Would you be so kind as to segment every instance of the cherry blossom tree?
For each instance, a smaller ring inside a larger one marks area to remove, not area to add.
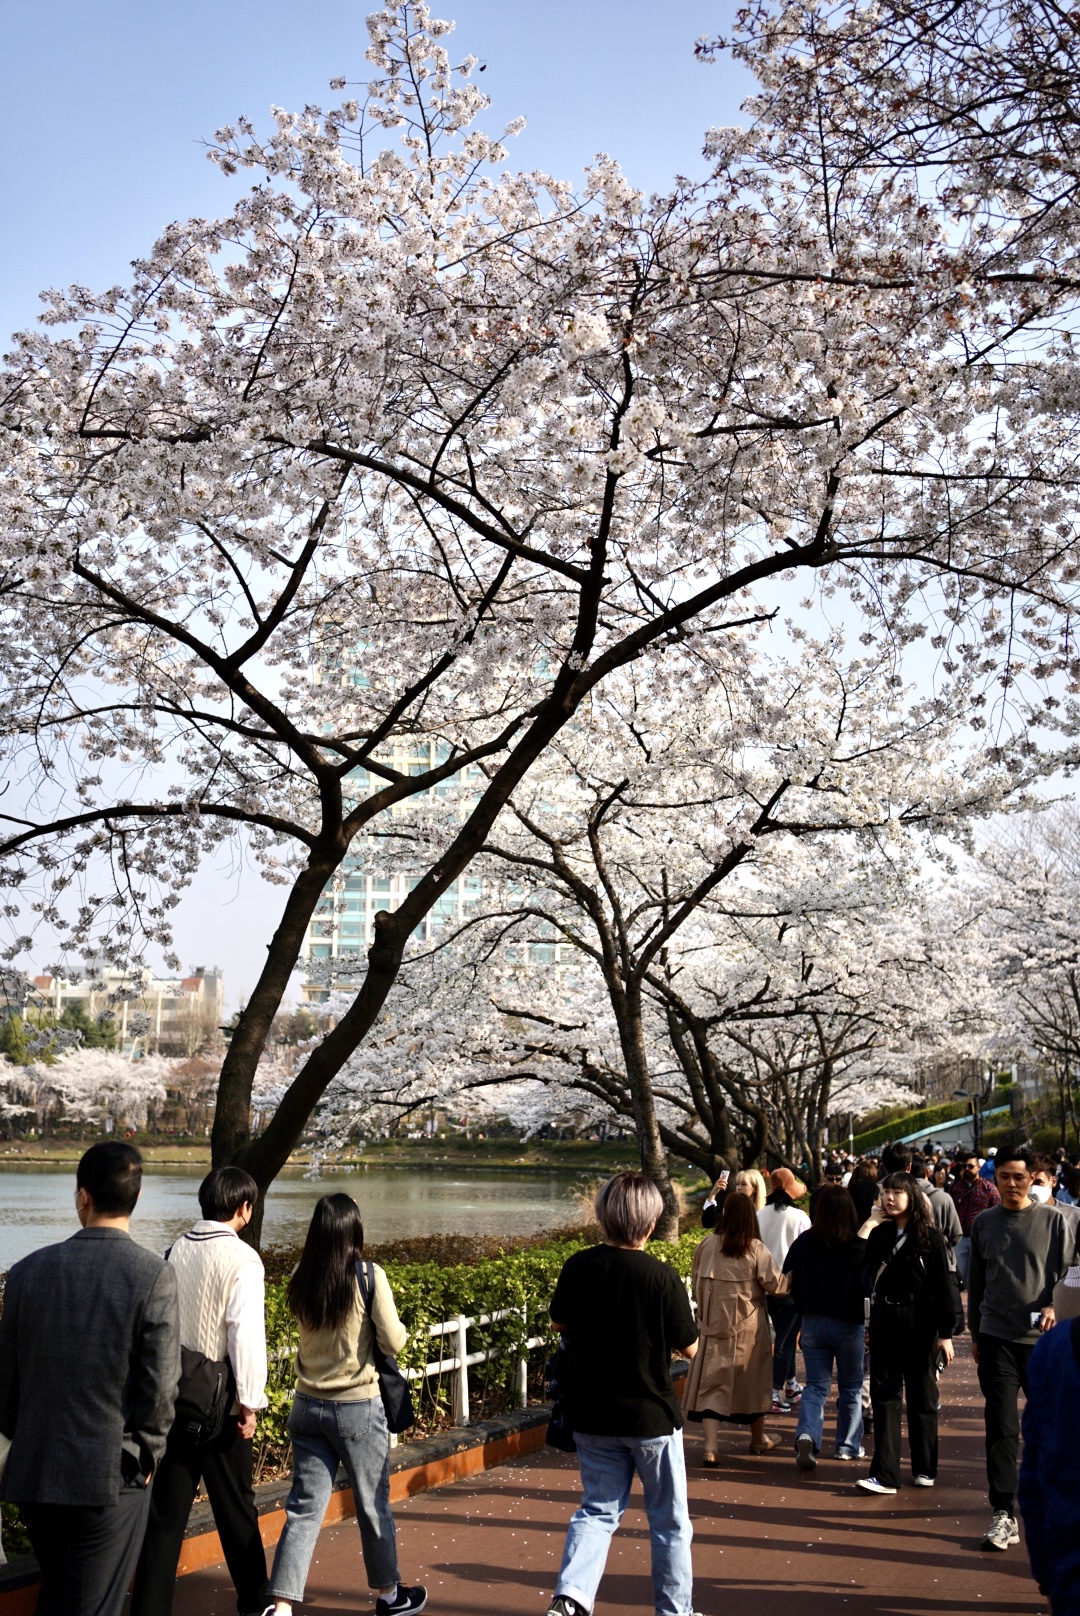
[[[981,942],[993,964],[996,984],[1011,1037],[1010,1056],[1025,1046],[1041,1061],[1050,1080],[1061,1142],[1080,1132],[1080,950],[1076,919],[1080,898],[1080,819],[1074,806],[1065,804],[1029,816],[1000,830],[981,852],[981,880],[969,897],[970,908],[979,915]]]
[[[123,287],[50,293],[41,327],[15,337],[0,376],[4,765],[10,781],[0,859],[16,958],[38,925],[64,948],[130,961],[148,941],[169,946],[169,916],[201,858],[233,837],[283,889],[282,915],[223,1064],[213,1132],[214,1162],[242,1161],[264,1190],[287,1159],[314,1107],[381,1015],[415,928],[481,851],[514,790],[612,675],[681,647],[692,701],[720,644],[736,662],[749,630],[791,606],[794,581],[897,653],[932,631],[945,681],[963,671],[978,726],[997,704],[993,759],[1021,771],[1054,713],[1037,681],[1080,673],[1069,636],[1076,581],[1072,528],[1077,449],[1067,324],[1074,293],[1052,264],[1016,264],[987,220],[853,162],[838,194],[828,171],[809,167],[780,118],[713,135],[710,183],[645,200],[604,157],[577,191],[550,176],[503,171],[507,148],[475,127],[486,101],[425,6],[411,0],[369,19],[372,84],[328,110],[278,111],[269,137],[244,120],[220,132],[211,154],[224,173],[253,180],[224,217],[169,225]],[[409,804],[428,817],[427,861],[401,908],[383,915],[349,1006],[312,1050],[256,1139],[249,1125],[258,1063],[322,895],[363,839],[396,833]]]
[[[723,1162],[817,1163],[831,1113],[913,1098],[910,1080],[920,1055],[969,998],[937,956],[913,870],[921,839],[944,828],[961,837],[971,821],[997,809],[1016,789],[1011,774],[957,748],[966,702],[957,690],[955,712],[897,689],[874,658],[847,656],[837,638],[788,663],[759,654],[713,664],[713,693],[687,704],[690,673],[677,656],[609,682],[601,698],[587,704],[503,810],[481,862],[486,900],[441,948],[409,965],[379,1033],[330,1092],[327,1114],[353,1118],[364,1108],[403,1110],[497,1086],[501,1108],[521,1117],[507,1097],[510,1076],[526,1085],[524,1105],[538,1116],[537,1084],[551,1093],[549,1118],[583,1095],[633,1126],[643,1166],[668,1194],[666,1230],[677,1219],[666,1156],[679,1153],[713,1176]]]

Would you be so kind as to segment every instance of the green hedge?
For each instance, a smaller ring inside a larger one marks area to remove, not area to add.
[[[969,1114],[969,1105],[959,1102],[948,1102],[935,1106],[926,1106],[899,1113],[888,1121],[854,1137],[854,1153],[860,1154],[905,1135],[917,1131],[929,1131],[948,1122],[959,1120]]]
[[[897,1112],[884,1122],[853,1137],[855,1154],[860,1154],[904,1135],[924,1131],[930,1132],[944,1124],[964,1119],[970,1115],[970,1103],[953,1100],[934,1106],[924,1106]],[[995,1086],[986,1105],[987,1110],[1009,1104],[1012,1083],[1002,1083]]]
[[[593,1242],[578,1236],[471,1263],[454,1264],[385,1262],[384,1266],[409,1340],[398,1359],[403,1368],[419,1368],[444,1356],[452,1361],[457,1347],[454,1337],[430,1338],[427,1327],[463,1314],[473,1317],[513,1308],[515,1314],[505,1321],[469,1330],[469,1352],[503,1348],[506,1354],[470,1369],[470,1400],[473,1417],[482,1417],[511,1407],[518,1363],[530,1336],[553,1340],[547,1311],[558,1275],[567,1257]],[[266,1287],[267,1342],[270,1359],[267,1412],[260,1417],[256,1459],[260,1475],[288,1464],[287,1422],[295,1379],[293,1357],[297,1343],[295,1325],[285,1298],[286,1283],[283,1279]],[[451,1420],[455,1371],[411,1383],[419,1418],[414,1434],[421,1434]],[[674,1242],[654,1242],[649,1253],[674,1266],[681,1277],[688,1278],[695,1250],[704,1232],[698,1227]],[[543,1360],[550,1346],[530,1353],[530,1389],[539,1397]]]

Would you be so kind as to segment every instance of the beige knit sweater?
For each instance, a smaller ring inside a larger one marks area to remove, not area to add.
[[[312,1330],[299,1324],[300,1343],[296,1359],[296,1391],[304,1396],[331,1401],[360,1401],[379,1395],[378,1377],[373,1358],[373,1341],[375,1333],[384,1354],[397,1354],[406,1343],[407,1333],[397,1314],[392,1292],[385,1273],[379,1265],[373,1264],[374,1277],[373,1306],[374,1325],[364,1309],[357,1282],[353,1310],[342,1326]]]

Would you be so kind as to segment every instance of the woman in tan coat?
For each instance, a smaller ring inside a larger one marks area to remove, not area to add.
[[[759,1237],[753,1202],[743,1194],[728,1195],[717,1231],[703,1239],[694,1257],[691,1284],[698,1311],[699,1350],[691,1366],[686,1395],[688,1417],[704,1425],[704,1465],[716,1466],[720,1422],[750,1425],[750,1453],[762,1455],[778,1445],[780,1438],[765,1436],[764,1421],[772,1406],[772,1354],[765,1295],[787,1294],[791,1276],[784,1275]]]

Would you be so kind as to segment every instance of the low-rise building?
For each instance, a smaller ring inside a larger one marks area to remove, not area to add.
[[[113,1017],[121,1049],[129,1047],[136,1037],[145,1053],[191,1057],[216,1039],[224,1018],[224,988],[221,970],[199,966],[186,977],[159,978],[147,967],[127,972],[108,966],[77,980],[45,975],[33,977],[39,1008],[59,1018],[71,1005],[78,1004],[92,1021],[107,1013]]]

